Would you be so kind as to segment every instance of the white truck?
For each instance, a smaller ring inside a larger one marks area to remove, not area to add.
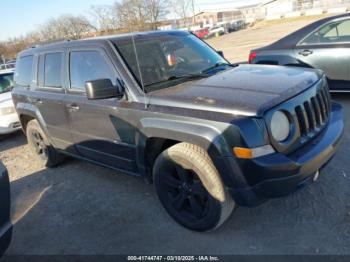
[[[14,69],[6,69],[4,70],[0,70],[0,135],[9,134],[21,129],[21,125],[14,107],[11,94],[11,90],[13,86]]]

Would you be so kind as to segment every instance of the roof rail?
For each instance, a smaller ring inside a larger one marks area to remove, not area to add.
[[[44,45],[49,45],[59,43],[65,42],[69,42],[73,40],[71,39],[59,39],[55,40],[50,40],[43,42],[40,43],[30,47],[31,48],[37,48]]]

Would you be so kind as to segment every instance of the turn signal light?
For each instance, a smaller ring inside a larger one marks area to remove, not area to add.
[[[246,159],[250,159],[259,157],[275,153],[275,151],[272,147],[271,145],[265,145],[263,146],[262,146],[254,148],[249,148],[235,147],[234,146],[233,151],[237,158]]]
[[[236,157],[244,159],[249,159],[253,158],[253,150],[248,148],[235,147],[234,150],[234,154],[235,152]]]

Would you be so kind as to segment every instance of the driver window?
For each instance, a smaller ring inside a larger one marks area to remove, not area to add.
[[[70,53],[70,75],[71,87],[72,89],[85,90],[85,82],[89,81],[101,79],[110,79],[115,86],[117,78],[109,66],[102,54],[98,51],[74,51]]]

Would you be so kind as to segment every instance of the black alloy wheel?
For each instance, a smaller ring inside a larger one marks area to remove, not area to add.
[[[177,214],[177,215],[187,219],[189,221],[196,222],[204,217],[208,211],[210,203],[210,196],[202,184],[198,177],[193,171],[185,169],[179,165],[175,165],[173,171],[166,174],[163,174],[161,184],[162,182],[162,191],[165,191],[161,194],[167,198],[171,206],[169,208],[173,209]]]
[[[212,230],[220,226],[229,216],[234,208],[235,203],[227,191],[216,168],[207,152],[202,148],[192,144],[186,143],[179,143],[169,148],[160,154],[157,159],[153,168],[154,183],[160,201],[170,216],[181,225],[189,229],[200,232]]]

